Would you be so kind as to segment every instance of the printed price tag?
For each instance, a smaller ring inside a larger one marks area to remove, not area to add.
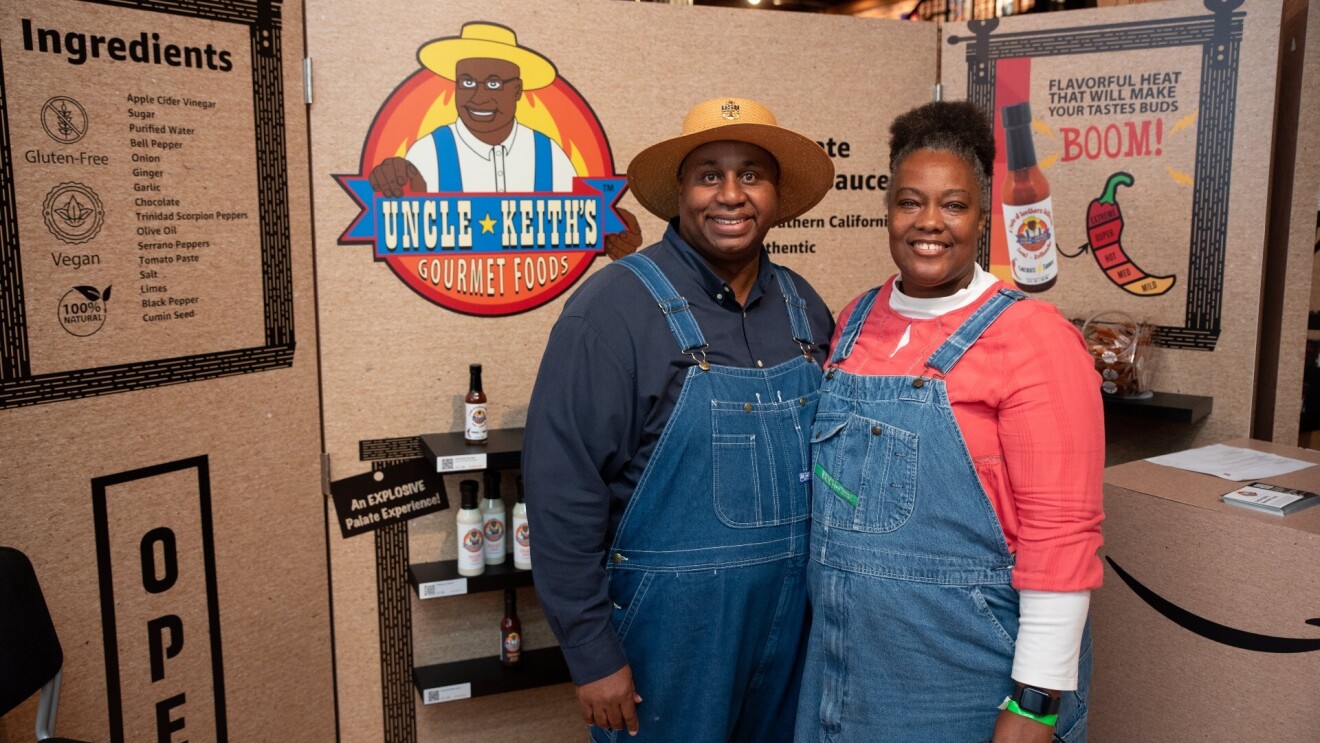
[[[471,682],[464,683],[426,689],[424,693],[424,704],[432,704],[471,698]]]
[[[467,594],[468,590],[467,577],[442,581],[435,581],[420,584],[419,589],[420,598],[427,599]]]
[[[436,461],[436,472],[441,473],[449,473],[463,471],[485,469],[487,464],[487,454],[471,454],[443,457],[438,457]]]

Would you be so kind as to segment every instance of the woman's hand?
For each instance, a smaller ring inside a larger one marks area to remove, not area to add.
[[[1054,736],[1054,730],[1053,726],[1043,724],[1009,711],[1001,711],[997,719],[991,743],[1051,743]]]

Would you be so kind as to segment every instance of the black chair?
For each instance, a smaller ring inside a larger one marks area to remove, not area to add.
[[[36,723],[36,740],[51,743],[80,743],[71,739],[53,737],[62,675],[62,651],[54,626],[31,563],[21,551],[7,547],[0,547],[0,716],[7,714],[34,694],[37,690],[41,690]]]

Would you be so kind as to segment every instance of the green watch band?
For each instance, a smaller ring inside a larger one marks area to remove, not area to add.
[[[1027,718],[1039,723],[1053,727],[1057,721],[1057,713],[1046,715],[1037,715],[1023,709],[1010,697],[1006,697],[999,707],[1001,709]]]

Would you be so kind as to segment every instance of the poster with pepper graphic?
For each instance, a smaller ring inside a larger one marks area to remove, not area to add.
[[[1083,318],[1100,310],[1121,309],[1156,324],[1155,344],[1167,348],[1215,352],[1229,323],[1239,322],[1251,333],[1260,278],[1232,270],[1258,271],[1263,241],[1270,121],[1266,104],[1273,85],[1272,58],[1250,44],[1252,24],[1278,23],[1279,0],[1189,0],[1125,8],[1124,16],[1090,10],[1047,18],[1025,16],[948,25],[945,29],[943,79],[945,97],[972,99],[993,115],[997,142],[996,172],[992,178],[991,219],[980,244],[979,261],[1000,278],[1059,306],[1067,316]],[[1272,60],[1265,64],[1248,64],[1253,55]],[[1249,314],[1233,311],[1238,298]]]

